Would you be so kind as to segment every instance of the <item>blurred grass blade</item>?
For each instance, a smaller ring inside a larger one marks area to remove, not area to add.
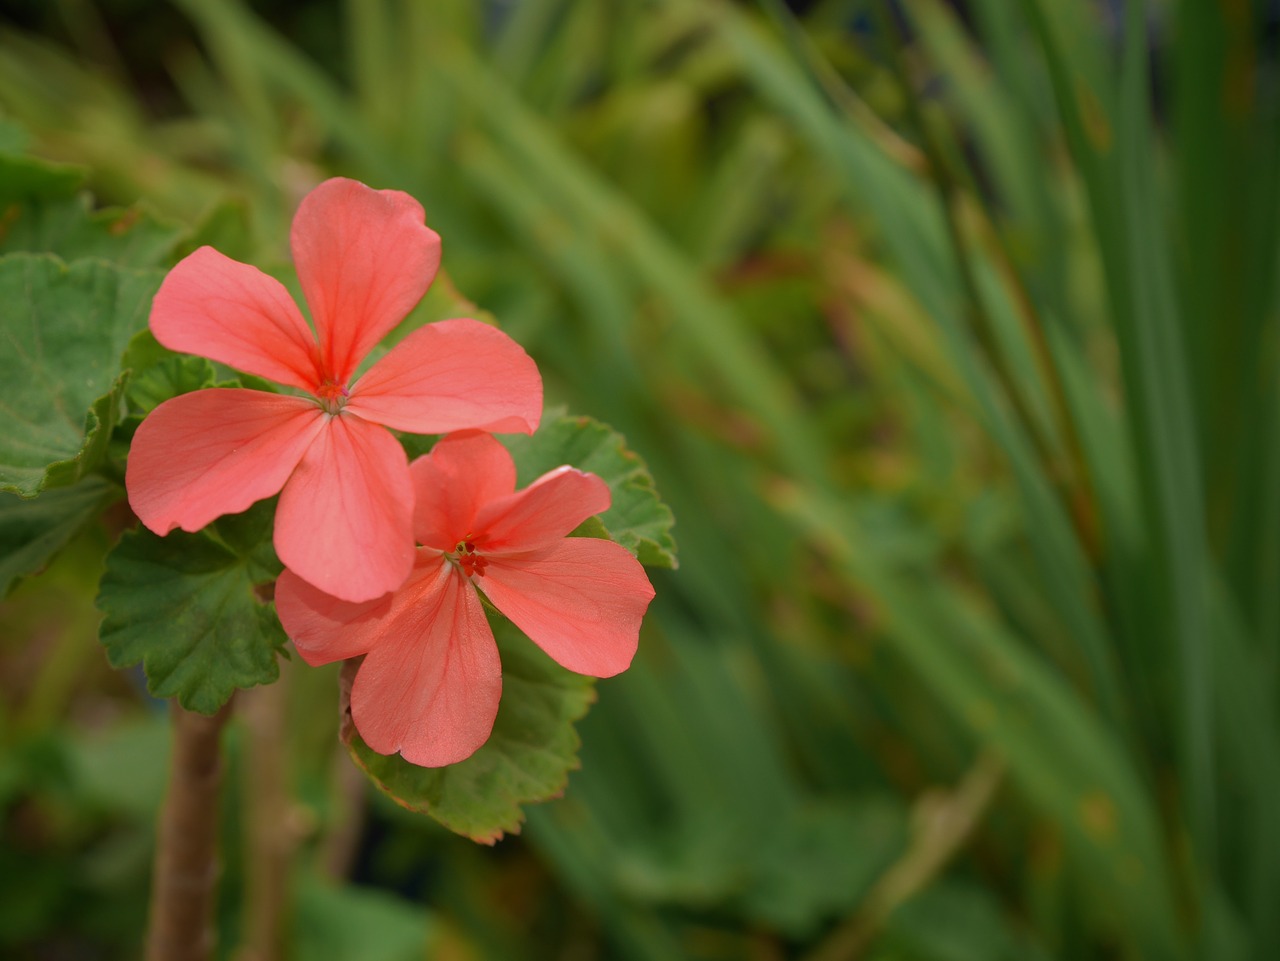
[[[741,328],[731,309],[708,287],[680,254],[626,201],[558,144],[492,73],[461,48],[438,51],[437,66],[455,96],[476,106],[493,136],[520,165],[526,176],[534,178],[574,216],[577,228],[604,250],[613,250],[650,290],[661,293],[669,308],[680,318],[681,334],[697,344],[707,365],[714,370],[738,405],[752,413],[768,431],[773,448],[802,476],[821,480],[827,472],[821,443],[814,437],[792,385],[778,373],[763,350]]]
[[[1008,762],[1010,775],[1042,811],[1061,827],[1089,880],[1094,910],[1134,937],[1139,956],[1150,958],[1184,958],[1156,812],[1119,745],[1076,695],[962,594],[936,578],[925,579],[891,567],[880,558],[875,537],[838,503],[822,502],[793,489],[783,504],[855,582],[876,599],[896,651],[909,662],[956,719],[966,725],[975,739],[991,746]]]
[[[951,357],[977,400],[984,425],[1008,457],[1025,504],[1037,560],[1059,616],[1068,622],[1091,667],[1091,685],[1110,717],[1124,716],[1107,629],[1098,614],[1095,579],[1082,546],[1047,473],[1049,466],[1039,460],[1022,424],[1012,417],[1001,392],[959,318],[963,298],[944,223],[929,189],[886,155],[856,124],[836,115],[795,66],[730,6],[718,3],[704,8],[720,39],[739,56],[743,71],[799,130],[840,176],[853,200],[873,216],[908,287],[937,323]],[[978,269],[979,294],[1004,330],[1019,326],[1007,296],[995,282],[990,269],[983,265]]]
[[[1148,540],[1148,567],[1160,574],[1148,598],[1147,618],[1155,637],[1171,637],[1177,655],[1176,690],[1165,698],[1186,793],[1184,804],[1196,847],[1197,871],[1213,871],[1216,859],[1212,693],[1214,688],[1206,610],[1208,560],[1194,410],[1183,354],[1178,303],[1173,291],[1168,247],[1161,240],[1169,235],[1156,195],[1146,52],[1145,4],[1133,3],[1127,10],[1123,64],[1118,87],[1099,72],[1081,73],[1079,50],[1073,45],[1080,32],[1059,7],[1025,0],[1050,66],[1073,153],[1084,174],[1111,293],[1112,317],[1120,347],[1127,405],[1136,449]]]

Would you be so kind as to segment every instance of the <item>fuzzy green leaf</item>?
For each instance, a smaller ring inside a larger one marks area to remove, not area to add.
[[[431,815],[451,830],[482,843],[494,843],[506,833],[517,833],[523,821],[522,806],[561,795],[570,771],[578,766],[577,753],[580,743],[573,724],[585,714],[594,697],[594,679],[572,673],[555,663],[504,619],[492,618],[503,666],[503,694],[491,738],[470,759],[440,769],[414,766],[399,756],[380,755],[365,745],[348,722],[343,733],[354,759],[386,794],[408,809]]]
[[[185,393],[212,387],[218,382],[217,373],[213,364],[205,358],[189,355],[170,354],[132,377],[126,394],[126,400],[131,413],[148,414],[163,402]]]
[[[598,475],[609,485],[613,498],[611,507],[598,517],[609,537],[626,547],[645,565],[672,568],[677,567],[676,546],[670,530],[675,522],[672,513],[659,496],[647,467],[638,455],[628,449],[624,437],[609,427],[588,417],[551,413],[546,414],[538,431],[532,436],[512,435],[501,438],[515,458],[520,486],[526,486],[543,473],[566,464]]]
[[[176,697],[186,709],[210,715],[227,702],[234,690],[271,682],[278,676],[277,653],[286,640],[271,604],[260,600],[255,588],[273,581],[281,569],[270,542],[275,503],[267,500],[241,514],[225,517],[199,533],[172,532],[163,539],[142,528],[127,534],[109,556],[96,604],[105,614],[100,637],[113,667],[125,667],[143,662],[150,692],[157,697]]]
[[[9,206],[0,236],[0,254],[15,252],[45,252],[55,254],[68,262],[89,258],[106,260],[119,265],[138,268],[168,266],[184,229],[175,224],[159,221],[143,207],[93,209],[88,194],[73,197],[22,202]]]
[[[50,491],[35,499],[23,499],[8,493],[0,493],[0,597],[4,597],[19,579],[43,569],[56,553],[63,547],[111,501],[123,495],[120,489],[102,478],[91,477],[74,486]]]
[[[133,335],[145,325],[150,302],[162,276],[160,272],[128,270],[99,261],[81,261],[68,266],[53,256],[19,253],[0,258],[0,302],[6,305],[0,336],[0,369],[7,371],[8,387],[0,411],[7,424],[0,446],[0,489],[30,497],[46,488],[70,485],[94,469],[105,455],[107,437],[119,417],[125,378],[120,372],[120,358]]]

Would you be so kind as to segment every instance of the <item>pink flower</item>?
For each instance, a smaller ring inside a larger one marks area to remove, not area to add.
[[[125,478],[131,506],[147,527],[162,536],[175,527],[196,532],[221,515],[243,511],[255,502],[280,492],[274,531],[275,550],[286,566],[319,589],[349,601],[366,601],[399,587],[413,566],[412,491],[407,456],[388,428],[418,433],[443,433],[466,428],[532,432],[540,419],[543,388],[535,364],[515,342],[495,328],[471,319],[448,319],[416,329],[357,378],[357,367],[379,340],[400,322],[425,294],[440,264],[440,237],[424,225],[424,209],[409,195],[338,178],[323,182],[303,200],[292,223],[291,244],[298,277],[315,325],[314,335],[282,283],[204,246],[174,266],[155,297],[149,324],[158,341],[172,350],[198,354],[303,392],[280,394],[244,389],[210,389],[179,396],[159,405],[137,429]]]
[[[607,540],[565,536],[585,519],[608,508],[611,493],[600,477],[568,467],[557,468],[517,493],[514,463],[505,448],[488,434],[470,431],[449,435],[411,466],[417,497],[413,530],[420,544],[412,575],[394,595],[358,605],[330,597],[287,569],[278,580],[275,598],[280,619],[303,659],[313,666],[367,654],[354,680],[350,704],[355,727],[371,749],[432,768],[466,759],[488,739],[497,712],[501,691],[501,668],[496,644],[475,587],[557,662],[574,672],[607,678],[627,668],[636,650],[641,620],[654,592],[639,562],[622,546]]]

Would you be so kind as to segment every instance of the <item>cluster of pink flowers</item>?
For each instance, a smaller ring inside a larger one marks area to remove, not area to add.
[[[351,691],[352,721],[369,747],[427,767],[466,759],[489,738],[502,690],[498,649],[476,589],[560,664],[579,673],[608,677],[629,666],[653,589],[636,558],[615,542],[565,535],[610,504],[609,488],[595,475],[562,466],[518,491],[512,457],[489,432],[535,432],[542,414],[542,383],[534,362],[507,334],[474,319],[449,319],[413,331],[362,372],[360,363],[424,296],[440,264],[440,238],[425,225],[423,208],[409,195],[335,177],[305,197],[292,224],[290,247],[315,333],[281,283],[204,246],[174,266],[155,297],[149,325],[162,346],[206,357],[282,385],[288,392],[212,388],[175,397],[157,407],[141,424],[132,443],[126,480],[131,506],[147,528],[162,536],[177,527],[190,532],[279,492],[273,542],[285,569],[276,586],[280,620],[302,658],[314,665],[365,655]],[[412,464],[390,429],[445,436]]]

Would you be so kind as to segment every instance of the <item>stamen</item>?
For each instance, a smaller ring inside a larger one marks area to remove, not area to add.
[[[340,384],[331,378],[326,377],[317,389],[316,394],[325,410],[331,414],[336,414],[342,409],[350,395],[345,384]]]
[[[458,542],[455,549],[455,559],[461,569],[466,576],[484,576],[488,561],[482,556],[477,553],[474,542],[469,537]]]

